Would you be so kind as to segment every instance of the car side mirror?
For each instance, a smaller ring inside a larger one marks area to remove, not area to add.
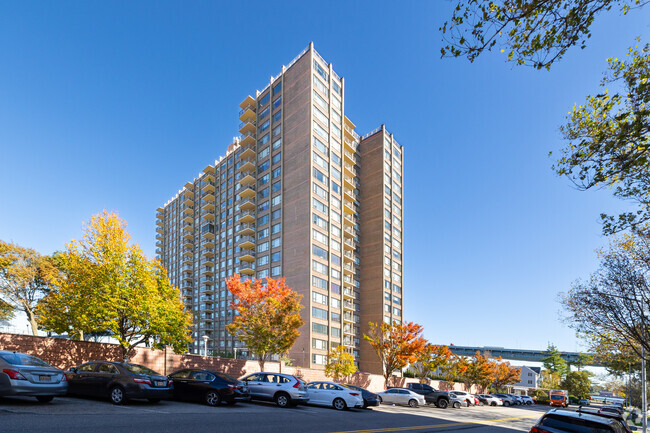
[[[73,373],[77,373],[77,369],[75,367],[71,367],[68,371]]]
[[[628,428],[632,431],[636,431],[639,429],[635,426],[629,426],[628,424]]]

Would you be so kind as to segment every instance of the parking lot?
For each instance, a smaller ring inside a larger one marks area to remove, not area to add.
[[[64,397],[47,404],[39,404],[32,398],[0,398],[0,432],[90,432],[94,433],[111,432],[166,432],[170,431],[197,432],[351,432],[360,433],[417,432],[421,433],[463,430],[494,433],[501,432],[527,431],[549,407],[475,407],[443,410],[430,406],[415,408],[384,405],[367,410],[358,409],[339,412],[329,408],[310,406],[281,409],[272,404],[260,403],[243,403],[232,406],[209,407],[201,404],[167,401],[155,404],[144,401],[133,401],[126,405],[116,406],[106,401],[68,397]]]

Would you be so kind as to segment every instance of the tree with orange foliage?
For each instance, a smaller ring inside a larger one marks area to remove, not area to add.
[[[502,362],[500,356],[497,360],[494,373],[494,379],[493,384],[497,391],[498,391],[506,385],[517,383],[521,380],[521,369],[519,368],[512,367],[509,362]]]
[[[469,367],[469,362],[464,358],[452,353],[448,364],[442,367],[442,375],[447,383],[447,387],[451,390],[455,389],[454,388],[454,384],[456,380],[462,378],[465,373]]]
[[[418,353],[417,359],[413,367],[420,382],[420,383],[424,383],[426,379],[431,373],[436,371],[437,369],[446,366],[451,360],[452,354],[447,346],[439,346],[427,343],[422,351]]]
[[[402,369],[407,365],[416,361],[418,355],[425,347],[426,341],[421,335],[423,331],[423,327],[412,322],[408,322],[401,324],[391,324],[383,323],[377,324],[369,321],[370,330],[367,336],[364,333],[364,338],[375,350],[383,366],[383,375],[385,379],[385,387],[387,387],[389,378],[395,370]]]
[[[488,355],[484,355],[477,351],[473,357],[468,360],[467,369],[461,376],[461,379],[464,384],[467,391],[470,391],[472,385],[476,385],[484,391],[492,382],[495,369],[496,363],[489,359]]]
[[[264,371],[264,364],[272,354],[282,354],[288,352],[300,334],[298,328],[304,324],[299,313],[303,307],[300,303],[302,297],[285,284],[285,278],[277,279],[267,278],[266,283],[262,285],[262,280],[248,280],[241,282],[240,275],[236,274],[226,280],[228,290],[234,295],[235,300],[231,302],[231,307],[236,313],[232,323],[226,326],[227,330],[246,344],[247,348],[258,357],[260,371]]]

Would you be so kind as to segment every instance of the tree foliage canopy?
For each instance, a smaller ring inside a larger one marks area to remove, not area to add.
[[[439,368],[443,367],[450,363],[453,355],[447,346],[440,346],[427,343],[424,347],[422,351],[417,354],[417,359],[413,366],[417,376],[422,384],[430,374],[434,372]]]
[[[267,278],[266,283],[262,285],[262,280],[247,280],[242,282],[239,275],[235,275],[226,280],[228,289],[233,295],[235,300],[231,302],[231,306],[236,313],[231,324],[227,325],[228,331],[245,343],[248,349],[258,356],[260,367],[263,371],[265,363],[272,354],[283,354],[289,351],[300,334],[298,328],[305,323],[300,316],[300,310],[304,307],[299,303],[303,297],[286,285],[284,278],[279,280]]]
[[[42,255],[32,249],[22,247],[15,244],[0,241],[0,317],[5,319],[11,317],[14,311],[24,312],[30,324],[33,335],[37,335],[38,327],[36,318],[38,301],[45,295],[49,289],[48,281],[54,269],[50,258]]]
[[[562,296],[562,302],[572,324],[578,331],[606,341],[626,342],[625,348],[630,349],[639,355],[641,346],[645,348],[646,353],[650,353],[650,287],[648,283],[650,276],[650,235],[645,227],[642,233],[631,233],[613,237],[609,248],[598,251],[601,261],[600,268],[585,281],[576,281],[569,292]]]
[[[561,354],[554,344],[549,344],[546,351],[544,353],[544,357],[542,360],[545,369],[554,374],[558,374],[562,378],[568,373],[569,369],[566,361],[561,357]]]
[[[339,345],[329,351],[327,364],[325,366],[325,375],[332,378],[335,382],[339,382],[342,377],[348,376],[356,372],[357,368],[354,362],[354,358],[343,345]]]
[[[566,389],[570,394],[579,398],[586,398],[589,394],[591,387],[591,373],[587,371],[573,371],[568,373],[561,383],[562,389]]]
[[[410,363],[414,363],[417,359],[417,354],[425,348],[426,341],[421,335],[423,331],[422,326],[411,322],[406,322],[402,324],[388,324],[383,322],[378,324],[371,322],[369,324],[370,329],[368,335],[364,334],[364,338],[373,348],[377,354],[383,367],[383,373],[385,380],[385,386],[387,386],[389,378],[395,370],[402,369]]]
[[[650,219],[650,46],[630,48],[625,59],[608,58],[608,71],[601,83],[603,91],[595,96],[589,96],[583,105],[574,106],[568,117],[568,122],[560,129],[568,143],[553,168],[557,174],[568,178],[581,190],[593,188],[612,188],[616,197],[636,203],[640,209],[633,212],[627,212],[616,217],[602,214],[605,233],[612,233],[640,225]],[[619,90],[611,93],[605,86],[618,84]]]
[[[126,230],[126,222],[119,218],[117,214],[105,212],[94,216],[85,228],[82,241],[72,240],[66,247],[66,251],[54,258],[59,270],[52,276],[52,289],[39,306],[40,320],[44,328],[60,333],[66,332],[73,337],[83,338],[84,333],[108,332],[118,340],[126,357],[134,346],[145,342],[158,349],[170,344],[176,352],[185,352],[190,341],[191,316],[183,309],[178,288],[172,286],[160,261],[147,259],[138,245],[128,245],[130,238]]]
[[[613,8],[626,14],[631,8],[646,4],[645,0],[459,0],[450,19],[440,29],[446,44],[441,50],[442,56],[460,57],[465,56],[471,63],[485,51],[490,51],[496,47],[503,53],[507,51],[507,60],[519,65],[528,65],[539,69],[544,68],[549,69],[554,62],[562,58],[569,48],[576,45],[584,48],[591,35],[591,26],[598,15]]]

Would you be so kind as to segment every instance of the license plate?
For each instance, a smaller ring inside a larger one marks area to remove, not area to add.
[[[155,384],[156,386],[163,387],[165,386],[165,382],[163,381],[156,381]]]
[[[45,376],[41,375],[40,377],[39,375],[39,380],[42,382],[50,382],[51,380],[51,376]]]

